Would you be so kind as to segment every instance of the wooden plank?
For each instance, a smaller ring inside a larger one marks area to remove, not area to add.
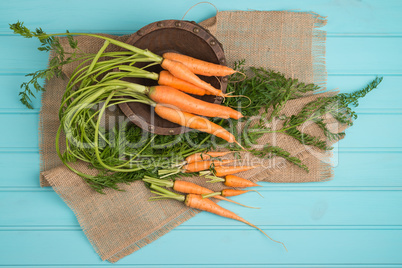
[[[374,152],[370,153],[364,152],[360,153],[346,152],[341,151],[338,155],[337,163],[338,163],[334,170],[335,177],[332,181],[328,182],[328,186],[346,186],[357,187],[361,186],[374,187],[401,187],[400,180],[402,173],[400,165],[402,159],[400,153],[396,153]]]
[[[263,199],[255,193],[239,196],[232,199],[245,204],[261,208],[256,210],[242,207],[237,205],[220,201],[220,205],[237,213],[254,224],[267,227],[274,226],[274,228],[298,229],[308,227],[338,226],[340,228],[347,228],[353,226],[402,226],[402,218],[400,213],[392,213],[398,211],[402,204],[402,190],[377,190],[373,191],[359,190],[352,191],[344,190],[315,190],[301,186],[295,191],[288,190],[284,187],[280,189],[264,184],[265,188],[258,189],[264,197]],[[19,226],[36,226],[45,228],[55,226],[77,226],[77,222],[72,212],[56,193],[47,190],[37,191],[8,191],[4,189],[0,196],[0,204],[8,204],[0,208],[2,218],[0,226],[4,227]],[[207,213],[202,213],[185,225],[193,228],[213,229],[219,226],[230,226],[242,229],[244,224]],[[291,187],[295,185],[287,185]]]
[[[9,34],[8,24],[21,20],[31,27],[41,27],[52,32],[64,30],[121,33],[132,32],[151,22],[166,19],[181,19],[188,9],[200,1],[188,1],[184,3],[179,0],[173,0],[169,3],[176,8],[166,8],[165,1],[161,0],[142,2],[140,6],[135,2],[116,0],[112,6],[109,1],[101,0],[95,5],[91,2],[84,2],[77,0],[72,0],[65,4],[56,4],[50,0],[42,0],[40,5],[28,0],[19,0],[17,1],[2,1],[0,8],[3,12],[0,21],[0,34]],[[264,0],[246,1],[214,1],[213,3],[220,10],[278,10],[311,11],[327,17],[330,23],[324,28],[330,33],[353,34],[371,34],[390,35],[402,33],[402,20],[399,11],[402,6],[401,2],[397,0],[335,1],[328,0],[290,1],[274,1],[267,4]],[[184,19],[198,22],[215,15],[216,10],[211,6],[204,4],[193,8]],[[73,16],[80,19],[69,19]]]
[[[368,75],[380,75],[384,74],[393,75],[402,75],[402,67],[400,63],[402,60],[402,55],[399,50],[402,45],[402,38],[353,37],[349,38],[339,37],[328,38],[326,47],[327,59],[327,69],[329,74],[338,74],[357,75],[361,74]],[[2,60],[0,67],[0,72],[5,74],[14,73],[26,74],[41,69],[46,68],[47,60],[47,53],[42,53],[36,49],[39,45],[37,41],[16,36],[2,36],[0,46],[0,57]]]
[[[399,61],[402,56],[398,49],[402,46],[402,38],[381,38],[369,37],[363,38],[359,37],[345,38],[339,37],[341,38],[331,38],[326,44],[326,62],[328,73],[335,74],[372,74],[376,75],[387,74],[402,74],[402,67]]]
[[[265,229],[272,237],[284,241],[288,248],[289,252],[284,251],[283,247],[271,241],[257,231],[250,229],[244,230],[219,230],[211,231],[197,230],[174,230],[151,244],[119,261],[115,266],[144,267],[279,267],[334,267],[353,267],[358,264],[362,267],[389,267],[385,265],[402,265],[402,256],[389,249],[390,247],[397,248],[402,247],[402,230],[285,230],[273,230]],[[17,230],[15,231],[0,231],[0,240],[8,243],[0,243],[0,252],[1,264],[7,267],[17,265],[26,267],[35,266],[83,266],[108,265],[107,261],[103,263],[80,231],[31,231]],[[23,259],[19,253],[23,252]]]
[[[346,152],[341,150],[338,155],[334,156],[334,162],[337,163],[334,169],[334,179],[328,182],[322,183],[313,183],[293,184],[291,189],[299,188],[303,189],[307,188],[312,189],[325,187],[329,188],[334,187],[345,187],[350,190],[356,187],[402,187],[401,172],[400,164],[402,160],[401,152],[384,152],[380,151],[364,152],[356,152],[350,151]],[[2,176],[0,176],[0,190],[6,190],[10,188],[17,191],[20,189],[32,188],[31,190],[43,191],[39,187],[39,152],[0,152],[0,168],[2,171]],[[265,186],[271,188],[288,188],[290,184],[278,184],[264,183]],[[15,169],[15,163],[24,163]]]
[[[1,73],[12,74],[18,73],[24,75],[38,70],[47,68],[48,57],[48,53],[41,52],[36,48],[40,46],[40,41],[33,39],[27,39],[17,36],[1,36],[1,41],[4,42],[0,47],[0,59],[1,57],[0,71]]]
[[[0,114],[0,125],[3,128],[9,130],[6,132],[4,131],[0,133],[0,148],[17,148],[26,147],[31,148],[33,147],[38,148],[38,130],[39,114]]]
[[[2,176],[0,176],[0,187],[39,187],[39,173],[40,169],[39,152],[0,152],[0,168],[2,171]],[[18,164],[18,168],[14,167]]]
[[[401,122],[401,115],[397,114],[360,114],[353,126],[346,130],[346,135],[344,139],[338,142],[337,146],[340,148],[364,148],[368,147],[375,148],[382,147],[389,148],[402,147],[402,140],[397,137],[402,125],[396,124],[396,122]]]
[[[11,113],[15,112],[28,113],[38,113],[38,109],[40,108],[41,102],[41,94],[37,94],[36,98],[32,98],[33,106],[37,110],[29,110],[20,102],[20,98],[18,94],[21,90],[20,86],[23,82],[27,82],[31,79],[20,74],[18,75],[0,75],[0,85],[2,85],[2,98],[0,98],[0,113]]]

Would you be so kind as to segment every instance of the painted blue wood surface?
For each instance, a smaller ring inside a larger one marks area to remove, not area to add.
[[[158,240],[115,264],[101,261],[81,230],[72,212],[52,190],[39,188],[38,125],[40,98],[34,102],[34,110],[26,110],[18,101],[19,85],[26,80],[24,74],[46,67],[47,55],[36,50],[37,42],[12,35],[7,25],[21,19],[30,27],[41,27],[50,32],[71,31],[101,32],[115,34],[128,34],[151,22],[166,19],[181,19],[186,10],[198,1],[166,1],[140,1],[118,0],[113,1],[45,0],[23,0],[5,1],[0,2],[0,85],[1,89],[0,108],[0,204],[0,267],[22,266],[27,267],[90,267],[103,266],[134,267],[352,267],[402,267],[402,140],[400,134],[402,130],[402,15],[402,0],[371,0],[249,1],[231,0],[211,1],[221,10],[288,10],[313,11],[328,17],[327,32],[327,50],[328,88],[349,92],[358,89],[378,75],[385,76],[379,89],[369,94],[357,109],[359,117],[354,126],[347,130],[346,138],[337,145],[334,158],[334,179],[328,182],[297,184],[264,184],[262,200],[257,194],[234,198],[238,201],[263,208],[257,211],[235,207],[238,213],[261,227],[273,237],[285,242],[290,251],[286,253],[275,244],[268,241],[253,229],[236,222],[205,213],[201,213]],[[186,19],[200,21],[214,15],[214,8],[208,5],[200,5],[188,13]],[[230,204],[222,204],[229,208],[235,208]]]

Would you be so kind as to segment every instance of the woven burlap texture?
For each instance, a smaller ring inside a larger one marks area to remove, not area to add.
[[[43,95],[40,115],[41,185],[52,187],[74,212],[80,225],[101,259],[114,262],[150,243],[198,213],[176,201],[167,200],[158,202],[147,202],[150,192],[139,182],[120,186],[125,191],[105,190],[105,196],[93,191],[82,179],[62,165],[55,151],[55,136],[59,123],[57,113],[66,84],[65,80],[54,78],[46,83],[46,91]],[[325,32],[318,29],[326,23],[326,19],[314,13],[277,11],[224,11],[200,24],[211,31],[223,45],[228,64],[232,65],[236,60],[246,59],[246,65],[269,68],[283,73],[289,77],[296,78],[304,82],[325,85],[326,75],[324,58],[325,46]],[[292,154],[301,157],[310,170],[309,174],[295,165],[286,163],[283,159],[275,157],[264,162],[264,167],[239,174],[254,181],[287,182],[306,182],[327,180],[333,175],[328,161],[330,154],[326,152],[314,151],[287,136],[279,134],[266,134],[260,140],[261,144],[269,143],[283,148]],[[307,103],[316,99],[319,94],[289,101],[282,113],[288,116],[296,113]],[[87,37],[77,37],[80,50],[95,53],[103,44],[103,40]],[[322,132],[311,124],[299,127],[305,132],[323,137]],[[74,163],[74,167],[86,173],[95,172],[82,163]],[[69,65],[64,68],[65,75],[69,76],[76,65]],[[205,184],[201,178],[186,178],[201,184]],[[243,158],[251,161],[258,160],[246,154]],[[128,36],[113,37],[123,41],[127,40]],[[68,49],[67,40],[61,39],[62,44]],[[279,122],[272,127],[281,126]]]

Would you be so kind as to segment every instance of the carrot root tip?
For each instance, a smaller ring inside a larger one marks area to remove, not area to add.
[[[263,198],[265,197],[262,195],[262,194],[255,190],[249,190],[247,191],[252,191],[257,193],[258,194]]]
[[[250,223],[246,221],[245,223],[251,226],[252,227],[253,227],[260,231],[272,241],[277,243],[282,244],[282,245],[285,249],[288,253],[288,251],[284,243],[279,241],[275,240],[272,238],[261,229],[253,224]]]
[[[245,151],[247,151],[248,153],[247,149],[244,148],[239,142],[235,141],[235,142],[239,147]]]
[[[242,79],[238,80],[232,80],[229,82],[233,83],[237,83],[243,81],[247,78],[247,75],[244,73],[239,71],[235,71],[236,74],[241,74],[243,76]]]
[[[245,108],[249,107],[252,103],[252,102],[251,98],[245,95],[231,95],[226,97],[243,97],[247,99],[248,99],[249,102],[246,106],[242,107],[238,107],[229,105],[229,107],[234,108]]]

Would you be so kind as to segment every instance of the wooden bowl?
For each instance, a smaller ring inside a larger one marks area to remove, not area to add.
[[[194,22],[177,20],[165,20],[152,23],[142,28],[128,38],[127,43],[143,49],[147,49],[156,54],[161,55],[166,52],[175,52],[218,64],[225,65],[226,61],[222,46],[210,32]],[[156,115],[153,108],[147,105],[138,103],[125,103],[118,105],[124,114],[135,124],[145,130],[156,134],[165,135],[175,135],[189,131],[190,129],[170,122]],[[227,78],[208,77],[200,76],[201,79],[209,83],[216,88],[220,88],[222,92],[226,92],[227,82]],[[144,79],[128,78],[127,81],[143,84],[149,86],[157,85],[156,81]],[[208,102],[221,103],[223,98],[207,95],[209,96],[193,96]],[[158,65],[149,68],[148,70],[158,73],[163,69]],[[145,64],[139,64],[135,66],[145,66]]]

